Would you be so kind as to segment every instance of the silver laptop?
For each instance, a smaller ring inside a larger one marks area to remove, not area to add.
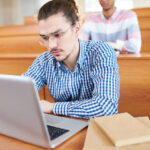
[[[69,118],[50,115],[42,113],[40,105],[40,101],[38,93],[35,87],[34,82],[31,78],[19,76],[9,75],[0,75],[0,134],[3,134],[30,143],[43,147],[49,148],[49,147],[53,148],[55,147],[88,125],[88,122],[84,121],[77,120]]]

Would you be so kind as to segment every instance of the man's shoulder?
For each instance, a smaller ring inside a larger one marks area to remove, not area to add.
[[[39,57],[38,55],[37,60],[41,62],[42,63],[52,62],[54,59],[54,57],[49,53],[51,52],[46,52],[42,53]]]
[[[109,56],[112,52],[113,54],[113,50],[111,46],[105,42],[101,41],[85,41],[86,47],[86,49],[87,53],[93,57],[94,56],[104,56],[105,55],[106,57],[107,53]]]
[[[101,17],[100,13],[98,14],[99,13],[91,15],[90,15],[86,17],[86,22],[97,22],[101,19],[100,15]]]
[[[100,45],[105,42],[101,41],[98,41],[90,40],[80,40],[80,45],[82,42],[82,46],[83,44],[86,50],[91,50],[96,46]]]
[[[122,17],[128,18],[129,16],[129,18],[132,17],[136,17],[137,16],[135,12],[131,10],[118,10],[118,14]]]

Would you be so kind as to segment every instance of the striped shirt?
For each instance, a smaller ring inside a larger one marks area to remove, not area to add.
[[[80,44],[80,50],[79,57],[76,64],[74,71],[69,70],[63,66],[62,62],[58,62],[49,52],[46,52],[37,57],[26,73],[23,75],[33,78],[35,82],[37,89],[40,90],[44,85],[48,85],[49,90],[50,94],[54,99],[55,101],[53,109],[53,113],[56,114],[63,115],[80,118],[89,118],[93,117],[113,114],[117,113],[118,109],[118,104],[120,83],[118,71],[118,67],[116,59],[116,55],[113,49],[107,44],[103,42],[89,41],[85,41],[79,40]]]
[[[132,52],[136,53],[140,52],[141,46],[141,35],[140,31],[136,14],[132,11],[128,10],[117,10],[116,8],[116,10],[112,16],[108,19],[106,19],[102,13],[97,15],[89,16],[83,25],[81,31],[80,38],[84,40],[90,40],[110,42],[117,43],[118,40],[120,45],[121,42],[121,50],[124,51]]]

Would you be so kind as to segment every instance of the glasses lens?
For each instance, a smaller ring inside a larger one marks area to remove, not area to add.
[[[41,38],[40,37],[39,42],[40,45],[45,47],[46,45],[45,41]]]

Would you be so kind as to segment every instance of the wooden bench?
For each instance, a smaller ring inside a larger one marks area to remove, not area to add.
[[[41,53],[46,50],[45,48],[41,47],[39,43],[38,44],[39,36],[39,30],[37,24],[36,18],[35,16],[33,17],[29,16],[31,17],[25,17],[25,25],[8,26],[0,27],[0,47],[1,49],[0,54],[3,53]],[[149,40],[150,38],[150,8],[143,8],[141,9],[132,9],[137,13],[139,21],[139,22],[142,38],[142,44],[141,53],[150,52],[150,48],[149,50],[150,44]],[[93,14],[100,13],[98,12],[94,12],[90,13],[86,13],[81,15],[82,22],[84,22],[85,18],[90,15]]]
[[[34,25],[20,25],[8,26],[0,27],[0,54],[16,54],[21,53],[30,54],[41,53],[45,51],[47,49],[40,46],[40,45],[38,41],[39,39],[39,32],[38,27],[35,23]]]
[[[133,9],[133,11],[135,11],[138,17],[140,29],[141,31],[142,45],[141,49],[141,53],[150,53],[150,41],[149,43],[150,35],[150,8],[139,8],[137,9]]]

